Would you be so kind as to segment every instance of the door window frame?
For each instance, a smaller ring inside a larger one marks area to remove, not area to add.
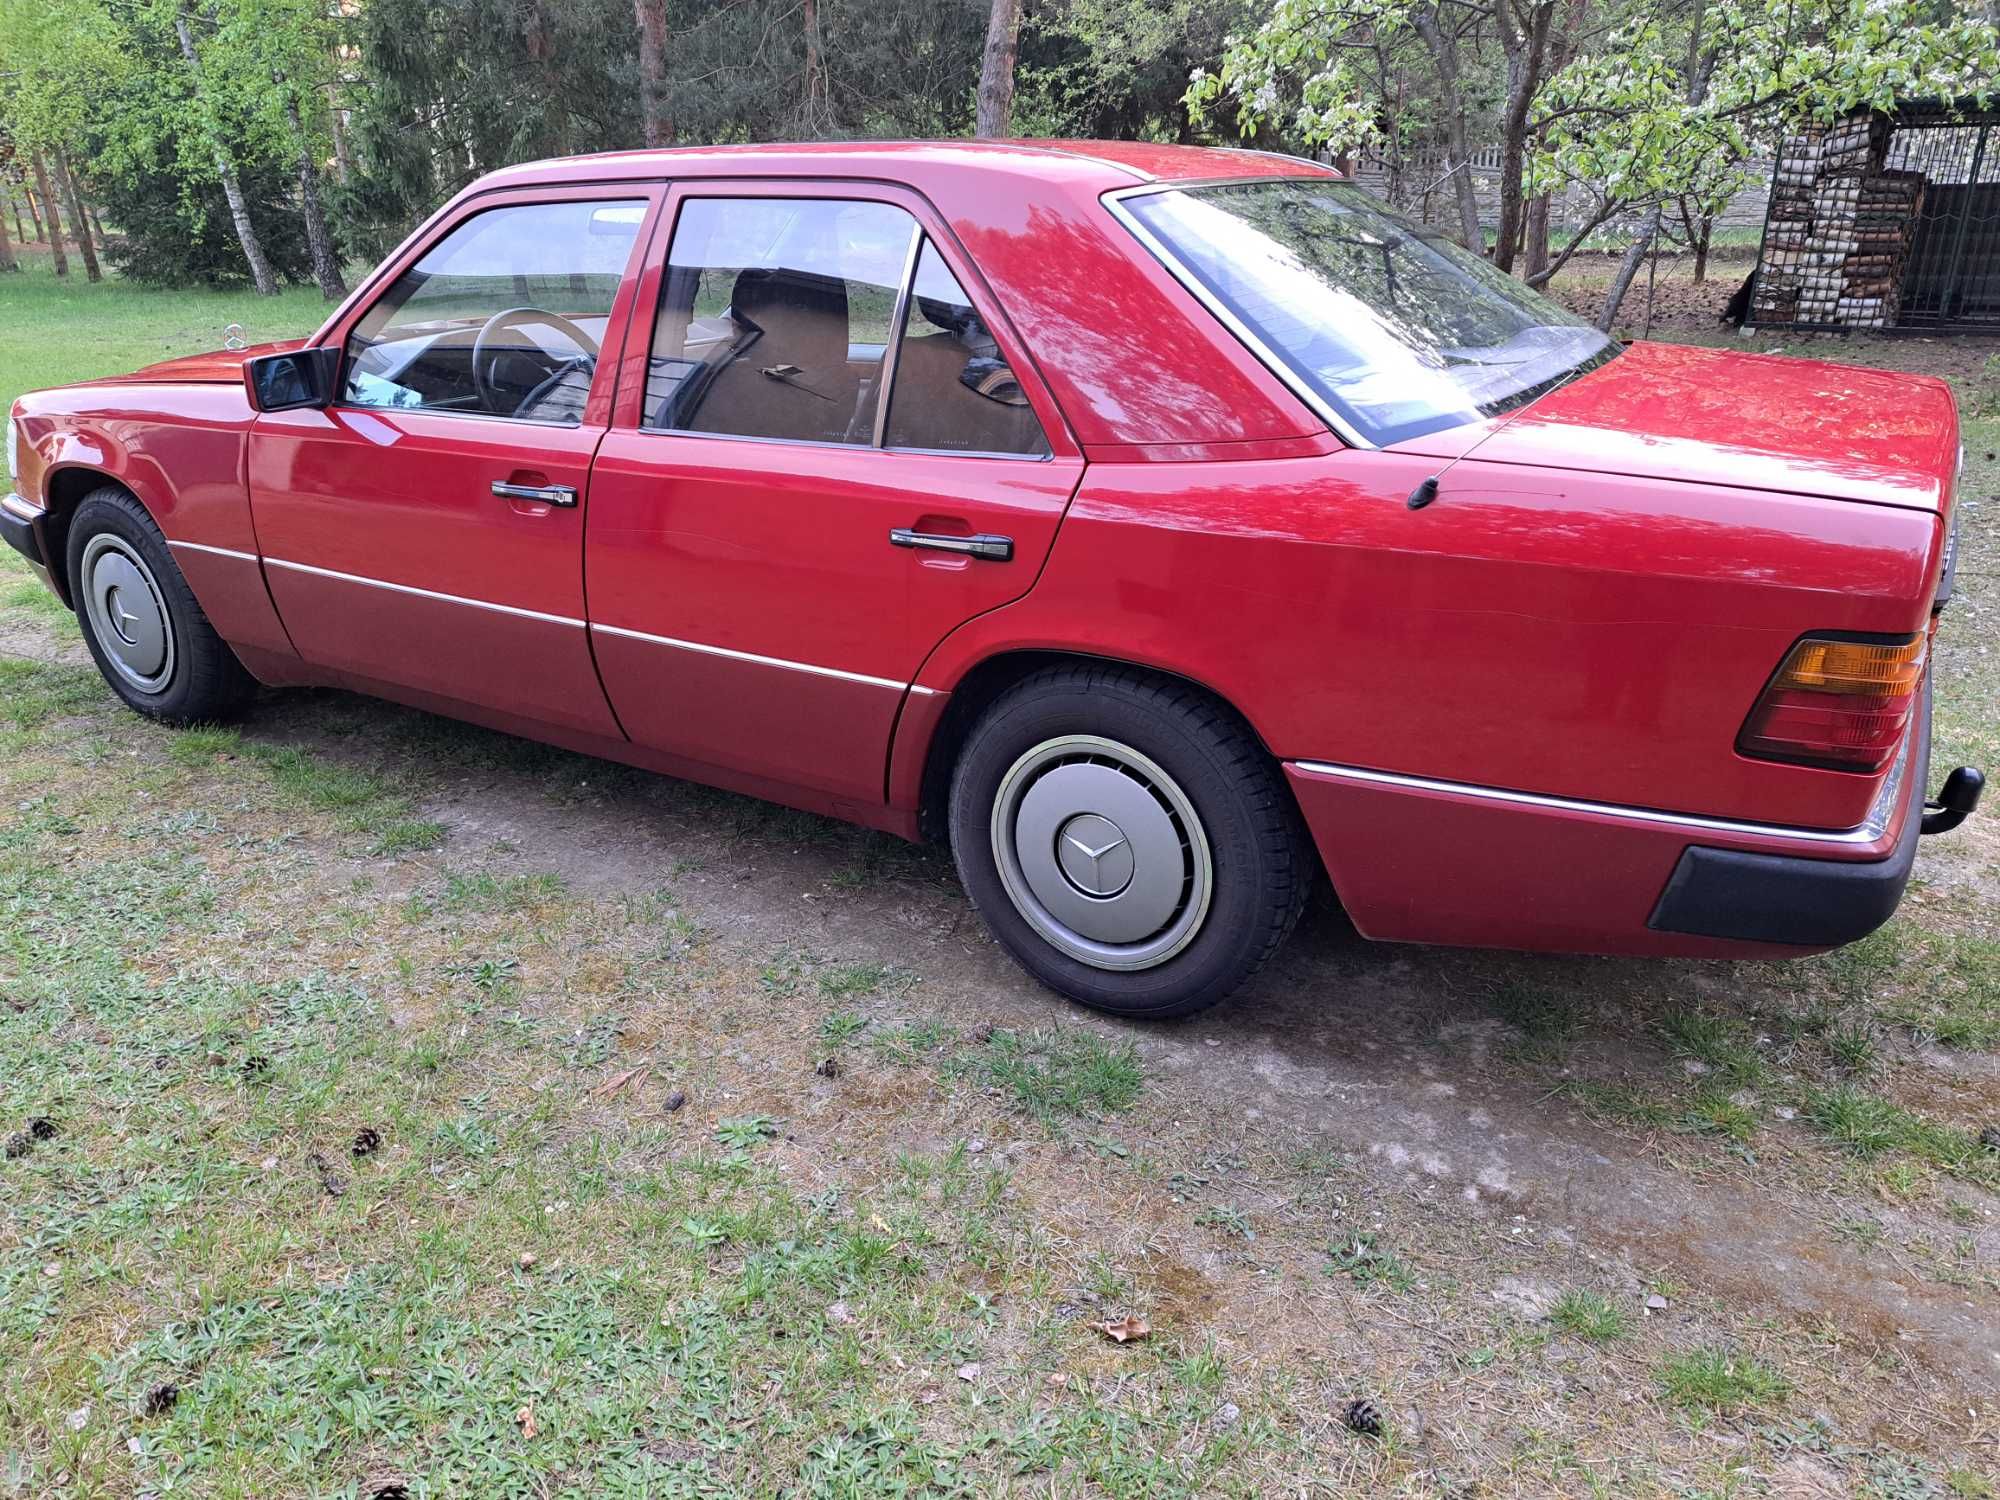
[[[960,244],[927,200],[911,189],[867,179],[702,178],[669,182],[637,284],[631,316],[626,320],[610,426],[655,437],[709,441],[772,443],[858,453],[1003,460],[1035,463],[1082,458],[1081,450],[1021,340]],[[878,395],[872,442],[861,443],[656,428],[645,422],[648,364],[681,206],[691,199],[805,199],[879,203],[902,209],[916,226],[905,259],[883,358],[886,378]],[[886,420],[922,246],[931,243],[976,310],[1015,375],[1043,431],[1048,453],[1028,453],[885,446]]]
[[[344,412],[433,416],[513,423],[536,428],[606,428],[610,426],[624,361],[609,351],[624,348],[640,277],[637,272],[651,262],[653,240],[668,193],[664,184],[646,179],[561,186],[496,189],[458,202],[416,232],[374,271],[356,294],[311,341],[311,347],[333,347],[341,351],[334,377],[336,395],[327,408]],[[354,328],[428,252],[473,218],[499,208],[581,201],[642,202],[644,212],[609,312],[581,421],[577,423],[440,407],[384,407],[355,404],[345,400],[346,346]]]

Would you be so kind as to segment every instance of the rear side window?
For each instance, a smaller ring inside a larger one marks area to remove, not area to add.
[[[346,346],[344,404],[471,413],[574,425],[580,422],[608,320],[646,214],[643,200],[605,200],[510,205],[487,210],[461,223],[433,246],[380,297],[354,327]]]
[[[675,227],[650,354],[644,424],[653,428],[801,441],[866,445],[875,441],[876,411],[893,313],[918,230],[910,214],[889,204],[822,199],[693,199],[684,202]]]
[[[1043,456],[1051,450],[1017,377],[975,307],[932,244],[926,241],[917,265],[902,338],[896,356],[892,396],[885,432],[886,446],[946,451]]]

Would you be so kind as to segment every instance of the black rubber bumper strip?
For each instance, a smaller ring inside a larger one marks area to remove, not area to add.
[[[47,567],[33,521],[16,514],[10,507],[0,505],[0,534],[11,548],[36,565]]]
[[[1653,930],[1723,939],[1819,948],[1852,943],[1881,927],[1895,912],[1910,876],[1919,839],[1930,752],[1930,694],[1927,680],[1920,709],[1919,740],[1900,795],[1908,798],[1902,830],[1889,857],[1874,861],[1842,861],[1698,847],[1685,849],[1648,923]]]

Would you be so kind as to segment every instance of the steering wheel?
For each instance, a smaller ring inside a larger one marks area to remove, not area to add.
[[[503,310],[488,318],[477,333],[472,347],[471,369],[475,390],[482,406],[492,415],[514,416],[527,404],[525,400],[503,410],[504,397],[495,378],[500,361],[509,356],[524,353],[518,344],[496,345],[497,335],[507,329],[536,323],[556,330],[582,350],[581,357],[558,362],[554,367],[544,369],[528,399],[539,393],[553,378],[576,368],[593,368],[600,347],[582,327],[564,316],[538,308],[524,306]]]

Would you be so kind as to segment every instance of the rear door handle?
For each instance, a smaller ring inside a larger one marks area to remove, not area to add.
[[[557,507],[572,508],[577,505],[577,491],[574,487],[565,485],[531,486],[496,480],[492,482],[491,492],[496,497],[534,501]]]
[[[991,534],[979,534],[964,536],[919,532],[906,528],[892,528],[889,534],[891,544],[898,547],[941,551],[969,556],[977,559],[1004,562],[1012,560],[1014,553],[1013,538]]]

